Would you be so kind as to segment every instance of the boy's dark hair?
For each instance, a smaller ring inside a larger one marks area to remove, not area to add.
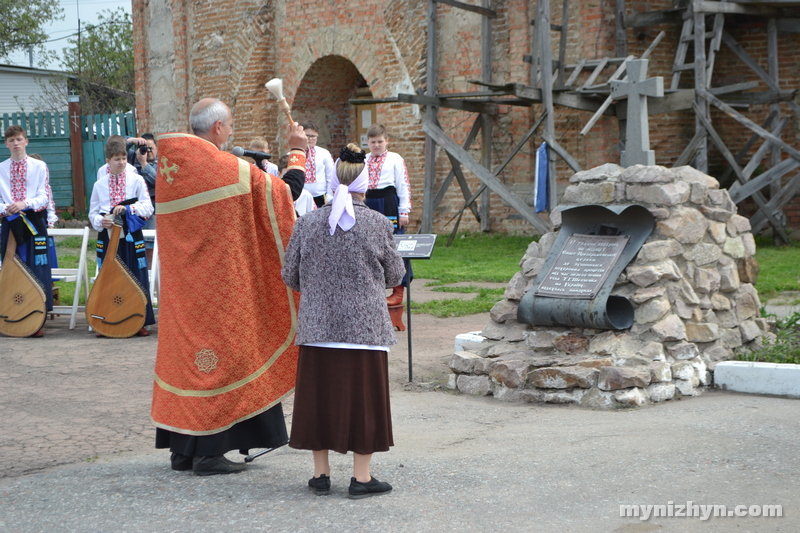
[[[123,155],[127,156],[126,144],[124,138],[118,135],[113,135],[108,138],[104,150],[106,159],[110,159],[117,155]]]
[[[379,123],[377,123],[370,126],[367,132],[367,138],[381,137],[388,138],[387,131],[384,125]]]
[[[300,124],[303,128],[305,130],[310,129],[319,132],[319,129],[315,123],[311,120],[306,120],[308,121],[305,121]]]
[[[8,138],[14,137],[21,134],[24,138],[27,138],[26,130],[18,125],[10,125],[5,131],[5,139],[10,139]]]
[[[289,155],[287,154],[283,154],[279,159],[277,165],[278,171],[280,175],[280,172],[288,167],[289,159]]]
[[[147,132],[149,133],[143,133],[140,137],[146,140],[152,140],[156,145],[157,143],[155,136],[151,133]]]

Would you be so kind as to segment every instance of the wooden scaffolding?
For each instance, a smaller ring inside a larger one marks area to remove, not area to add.
[[[780,138],[788,119],[781,115],[780,102],[787,102],[796,119],[800,121],[800,106],[792,100],[797,90],[782,90],[778,73],[779,32],[800,33],[800,2],[677,0],[674,9],[626,14],[626,0],[615,0],[616,26],[616,57],[581,59],[572,65],[566,62],[570,0],[562,0],[561,25],[551,24],[550,0],[538,0],[532,25],[531,54],[523,59],[532,63],[528,83],[492,84],[492,22],[497,16],[490,0],[483,0],[479,7],[456,0],[428,0],[426,89],[415,94],[400,94],[395,98],[375,100],[351,100],[353,104],[384,102],[404,102],[424,106],[423,129],[426,133],[424,192],[420,233],[432,232],[433,214],[453,180],[457,180],[465,200],[453,230],[454,236],[464,210],[470,209],[485,231],[489,230],[490,191],[498,195],[541,233],[549,230],[549,224],[497,177],[532,137],[548,143],[549,210],[556,208],[556,158],[560,158],[575,172],[582,170],[578,160],[556,141],[555,112],[568,107],[593,113],[580,133],[587,136],[602,115],[616,116],[620,122],[620,152],[624,147],[626,101],[612,101],[611,81],[626,79],[626,59],[646,59],[665,37],[662,31],[639,58],[627,54],[627,29],[670,23],[681,25],[669,87],[662,98],[649,98],[649,115],[693,109],[696,120],[695,134],[673,165],[689,164],[707,173],[709,143],[721,153],[728,167],[719,178],[723,182],[733,175],[737,181],[728,189],[736,204],[751,198],[759,208],[750,221],[755,233],[771,225],[777,238],[788,243],[781,210],[800,189],[800,172],[787,181],[783,178],[800,167],[800,151]],[[482,79],[471,81],[476,89],[465,93],[437,93],[437,4],[445,4],[482,15],[481,47]],[[498,104],[518,106],[541,105],[539,116],[499,165],[494,165],[491,155],[492,119]],[[766,19],[766,39],[769,62],[766,72],[725,29],[726,18],[738,14]],[[768,91],[755,92],[758,81],[719,87],[711,86],[715,57],[723,43],[768,86]],[[712,105],[751,131],[752,135],[734,155],[715,129],[708,111]],[[439,108],[457,109],[477,113],[471,130],[461,145],[449,138],[436,119]],[[435,149],[437,143],[446,153],[453,168],[436,190]],[[752,104],[769,104],[771,113],[760,125],[744,114]],[[482,183],[476,191],[470,190],[461,168],[468,168]],[[481,161],[476,161],[467,151],[480,133],[482,140]],[[769,169],[756,177],[753,175],[769,153]],[[558,46],[554,55],[551,34],[558,33]],[[680,87],[692,84],[685,73],[693,73],[693,88]],[[748,161],[743,161],[757,144],[761,143]]]

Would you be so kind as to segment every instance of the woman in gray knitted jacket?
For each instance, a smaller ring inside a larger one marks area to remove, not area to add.
[[[314,461],[314,477],[307,483],[319,496],[330,492],[329,450],[354,453],[353,475],[348,492],[352,499],[388,493],[393,487],[371,476],[369,466],[373,452],[386,451],[393,445],[388,376],[388,346],[397,343],[386,304],[385,289],[399,285],[405,272],[402,259],[395,249],[392,225],[385,216],[368,208],[363,202],[368,180],[364,162],[365,153],[353,143],[341,151],[333,187],[335,194],[332,202],[299,218],[287,248],[282,273],[284,283],[301,294],[296,341],[300,351],[289,447],[312,450]]]

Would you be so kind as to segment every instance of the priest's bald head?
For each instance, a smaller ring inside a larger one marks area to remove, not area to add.
[[[211,142],[221,150],[225,150],[227,142],[233,133],[233,121],[231,112],[227,105],[218,99],[212,98],[204,98],[197,102],[191,110],[189,120],[191,129],[194,134]]]

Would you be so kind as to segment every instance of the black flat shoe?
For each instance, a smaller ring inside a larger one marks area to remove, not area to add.
[[[183,471],[192,470],[193,466],[193,458],[188,456],[183,455],[178,453],[171,453],[171,466],[172,470],[179,471]]]
[[[319,477],[313,477],[308,481],[308,485],[309,489],[315,491],[317,495],[327,495],[330,493],[331,481],[329,477],[322,473]]]
[[[235,463],[221,455],[219,456],[207,457],[205,456],[195,457],[193,461],[193,470],[196,475],[204,476],[213,475],[237,473],[246,469],[246,463]]]
[[[392,486],[388,483],[380,481],[373,477],[371,477],[370,481],[363,483],[357,481],[355,477],[352,477],[350,486],[349,487],[349,499],[359,499],[383,494],[387,494],[392,491]]]

